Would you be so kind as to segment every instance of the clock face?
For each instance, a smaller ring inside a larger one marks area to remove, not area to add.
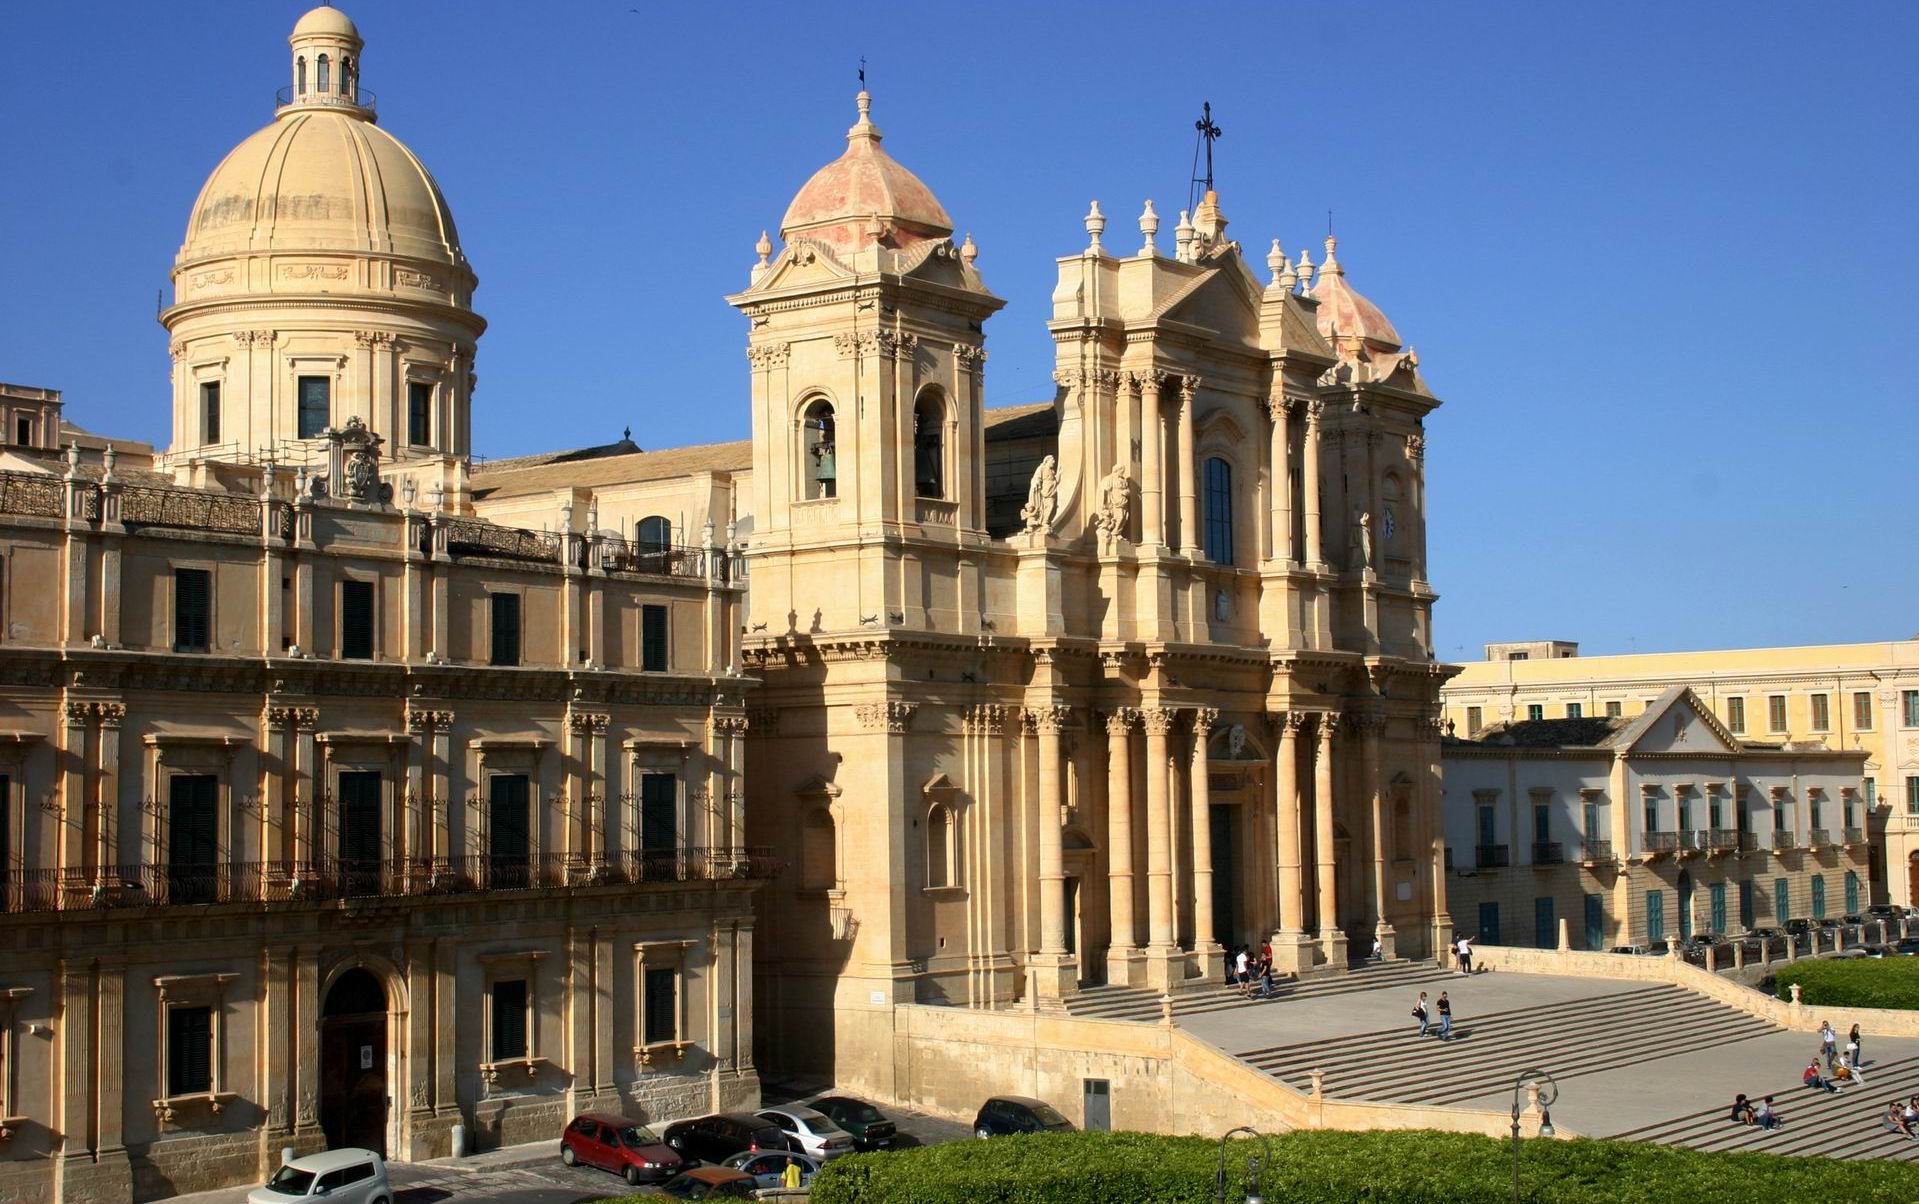
[[[1389,507],[1384,510],[1383,529],[1385,538],[1390,540],[1396,532],[1396,516],[1394,510]]]

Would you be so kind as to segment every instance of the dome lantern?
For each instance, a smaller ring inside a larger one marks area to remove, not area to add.
[[[339,10],[325,4],[308,12],[297,22],[288,40],[291,50],[291,84],[279,94],[280,109],[322,107],[342,110],[372,120],[372,96],[360,89],[360,59],[364,43],[353,21]]]

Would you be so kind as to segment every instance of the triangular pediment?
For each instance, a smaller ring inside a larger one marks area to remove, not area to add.
[[[1674,686],[1669,688],[1657,698],[1619,734],[1614,743],[1629,753],[1723,755],[1741,752],[1741,743],[1687,686]]]
[[[1234,258],[1205,273],[1165,302],[1153,317],[1158,320],[1177,323],[1215,332],[1222,337],[1257,344],[1259,329],[1259,289]]]

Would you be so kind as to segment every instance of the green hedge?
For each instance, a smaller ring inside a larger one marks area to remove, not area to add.
[[[814,1204],[1206,1204],[1212,1201],[1217,1142],[1126,1133],[1022,1135],[842,1158],[826,1166],[813,1183]],[[1863,1163],[1755,1154],[1713,1154],[1624,1142],[1527,1140],[1522,1149],[1521,1198],[1541,1204],[1610,1204],[1675,1201],[1738,1204],[1886,1201],[1907,1204],[1919,1199],[1919,1165],[1889,1162]],[[1512,1198],[1509,1145],[1478,1136],[1416,1131],[1363,1133],[1303,1132],[1273,1138],[1273,1163],[1262,1178],[1265,1200],[1360,1204],[1492,1204]],[[1246,1159],[1256,1146],[1240,1141],[1228,1155],[1228,1200],[1243,1200]]]
[[[1808,959],[1780,969],[1776,977],[1778,996],[1790,1000],[1789,986],[1796,982],[1802,986],[1802,1003],[1811,1006],[1856,1007],[1919,1010],[1919,958],[1890,957],[1882,959]]]

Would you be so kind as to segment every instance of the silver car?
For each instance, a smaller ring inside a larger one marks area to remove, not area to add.
[[[264,1185],[251,1191],[247,1197],[248,1204],[287,1204],[289,1200],[325,1199],[328,1204],[392,1204],[393,1198],[383,1159],[378,1153],[366,1149],[342,1148],[296,1158],[282,1165]]]
[[[776,1189],[782,1187],[784,1174],[789,1164],[797,1164],[801,1171],[801,1186],[809,1186],[820,1165],[819,1160],[806,1154],[777,1151],[748,1151],[728,1157],[722,1165],[728,1169],[737,1170],[752,1177],[757,1189]]]

